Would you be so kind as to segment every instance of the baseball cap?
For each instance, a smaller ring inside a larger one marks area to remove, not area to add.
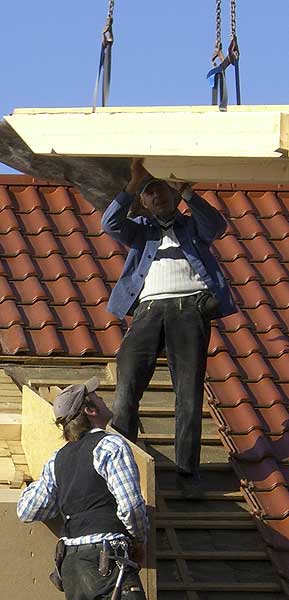
[[[85,399],[88,394],[93,392],[99,387],[99,382],[97,377],[93,377],[83,384],[71,385],[63,389],[56,397],[54,403],[54,413],[56,418],[69,418],[70,420],[74,418],[78,412]]]
[[[151,184],[156,183],[165,183],[164,180],[159,179],[155,178],[150,175],[146,177],[145,177],[141,183],[138,191],[139,195],[143,194],[145,191]]]

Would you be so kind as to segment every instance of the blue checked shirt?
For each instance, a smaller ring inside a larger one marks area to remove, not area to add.
[[[117,505],[117,515],[133,538],[138,542],[145,542],[148,525],[145,503],[140,491],[139,474],[138,469],[129,446],[119,435],[109,434],[102,439],[93,450],[93,462],[95,470],[106,480],[108,488],[115,498]],[[28,522],[35,521],[46,521],[55,517],[59,514],[58,498],[55,474],[55,459],[57,451],[44,466],[40,479],[32,483],[22,492],[17,505],[17,514],[21,521]],[[101,534],[97,533],[76,538],[63,538],[66,545],[75,545],[101,542],[105,539],[110,541],[125,537],[120,533],[111,533]],[[97,427],[90,432],[101,431]]]

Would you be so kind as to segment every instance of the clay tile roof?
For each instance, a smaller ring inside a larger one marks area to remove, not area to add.
[[[116,282],[124,263],[125,250],[101,231],[101,215],[74,188],[38,183],[28,177],[18,176],[0,176],[0,355],[16,355],[27,354],[33,356],[68,355],[73,356],[110,355],[116,352],[121,342],[124,324],[105,310],[112,286]]]
[[[228,227],[221,239],[216,242],[213,249],[232,287],[239,309],[237,314],[213,323],[208,359],[206,388],[210,409],[240,480],[243,492],[254,514],[273,558],[283,576],[289,579],[289,360],[288,330],[289,326],[289,188],[271,189],[267,186],[240,188],[231,185],[210,189],[204,185],[198,191],[227,217]],[[101,231],[101,215],[74,188],[39,182],[23,176],[0,176],[0,355],[59,356],[114,356],[121,342],[125,325],[106,310],[109,295],[123,268],[125,257],[125,249]]]
[[[215,253],[233,287],[233,291],[241,313],[218,322],[216,326],[221,338],[213,330],[208,361],[207,389],[212,413],[218,425],[220,434],[230,453],[232,463],[240,479],[244,494],[249,503],[279,571],[289,581],[289,415],[288,409],[289,377],[289,343],[288,339],[289,319],[288,309],[289,301],[289,223],[288,219],[289,201],[289,190],[270,190],[261,188],[242,191],[218,190],[219,207],[229,221],[229,227],[221,239],[216,243]]]

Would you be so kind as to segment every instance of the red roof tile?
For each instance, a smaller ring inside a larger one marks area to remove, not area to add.
[[[6,186],[0,185],[0,211],[1,211],[6,208],[13,208],[13,202],[12,195],[9,195],[8,191],[6,188]],[[31,189],[32,191],[32,187],[31,185]]]
[[[233,290],[235,298],[240,308],[257,308],[261,304],[270,304],[270,295],[268,298],[267,288],[261,286],[260,282],[254,281],[249,281],[246,285],[242,284],[233,286]]]
[[[286,393],[284,393],[281,387],[275,383],[270,379],[266,378],[262,380],[257,382],[251,382],[247,385],[251,394],[251,400],[254,405],[259,408],[262,407],[269,407],[275,404],[285,403],[286,399]]]
[[[39,300],[48,300],[49,294],[46,289],[41,283],[37,277],[29,276],[22,281],[14,281],[12,285],[13,285],[13,296],[18,304],[32,304]],[[48,284],[51,285],[51,282]]]
[[[47,291],[47,296],[51,304],[56,305],[66,305],[72,301],[80,301],[80,295],[77,288],[73,284],[70,278],[64,276],[54,281],[46,282],[45,287]],[[41,287],[44,288],[44,286]]]
[[[264,235],[259,235],[252,239],[246,241],[246,255],[251,261],[256,262],[261,262],[271,257],[278,257],[279,255],[278,251],[273,245],[269,243]]]
[[[270,286],[266,288],[267,293],[271,302],[271,305],[275,306],[275,308],[280,309],[287,309],[289,306],[289,283],[286,281],[282,281],[272,287]]]
[[[248,356],[244,357],[241,356],[235,359],[239,367],[239,373],[245,381],[253,382],[257,382],[265,378],[273,377],[272,371],[270,365],[270,363],[263,359],[261,355],[257,353],[253,353]]]
[[[25,241],[20,232],[15,230],[11,230],[6,234],[2,234],[0,237],[0,253],[1,257],[4,256],[17,256],[21,253],[28,253],[29,251],[28,247]]]
[[[65,235],[59,236],[58,241],[58,251],[60,246],[63,250],[63,254],[68,257],[72,257],[74,258],[82,255],[83,254],[91,254],[92,250],[89,243],[84,237],[82,233],[77,231],[72,233],[69,235]]]
[[[262,219],[260,222],[263,226],[268,235],[269,239],[276,240],[281,240],[289,236],[289,227],[288,218],[281,214],[279,214],[269,219]]]
[[[277,313],[272,310],[270,306],[263,304],[255,308],[249,308],[245,311],[247,314],[249,321],[256,332],[257,333],[263,333],[269,331],[274,328],[281,326],[280,320]],[[248,320],[247,323],[248,326]]]
[[[280,329],[273,329],[267,333],[259,334],[259,339],[263,346],[265,350],[267,356],[271,358],[280,356],[285,353],[289,353],[289,341],[288,336],[284,335]]]
[[[264,229],[261,222],[257,218],[254,214],[248,214],[238,219],[234,219],[232,222],[237,232],[238,238],[242,240],[252,239],[259,235],[264,235]]]
[[[40,210],[42,207],[42,200],[40,196],[36,187],[30,185],[26,186],[15,186],[11,185],[13,186],[9,186],[9,190],[12,202],[13,207],[16,212],[22,214],[29,213],[34,210],[39,208]]]
[[[256,463],[247,463],[245,468],[243,468],[246,472],[246,477],[247,481],[242,481],[243,485],[250,485],[251,490],[254,489],[254,492],[267,492],[281,485],[286,486],[286,481],[276,462],[273,458],[267,458],[261,461],[256,466]],[[278,515],[283,512],[282,511],[279,504]],[[286,503],[285,505],[285,512],[286,510]]]
[[[13,325],[18,323],[19,324],[23,324],[23,319],[17,307],[16,303],[12,300],[4,300],[1,305],[0,316],[0,328],[9,328]]]
[[[39,234],[44,231],[48,231],[53,229],[53,225],[49,219],[48,219],[43,210],[39,208],[34,208],[31,212],[18,214],[19,223],[22,230],[24,230],[26,234],[30,234],[34,235]]]
[[[277,214],[282,214],[283,210],[284,210],[276,194],[270,191],[265,192],[259,191],[252,191],[248,194],[250,199],[251,203],[254,207],[253,212],[258,214],[262,218],[270,218]]]
[[[34,259],[34,263],[41,280],[49,281],[51,280],[55,280],[63,276],[69,276],[69,268],[60,255],[56,254],[52,254],[46,257]]]
[[[2,265],[4,269],[5,273],[9,280],[15,281],[20,280],[26,280],[30,276],[37,276],[38,272],[37,265],[33,263],[31,257],[27,254],[20,254],[13,257],[6,256],[2,261]],[[2,270],[0,267],[0,275]]]
[[[226,334],[225,337],[227,344],[227,346],[230,351],[231,356],[245,357],[249,356],[254,352],[260,352],[260,345],[254,336],[249,329],[244,328],[240,328],[238,331]]]
[[[47,355],[49,356],[55,354],[60,355],[67,352],[67,348],[65,348],[62,339],[61,333],[57,331],[56,327],[53,325],[45,325],[44,327],[37,329],[30,329],[25,331],[26,336],[30,347],[31,343],[34,351],[33,353],[37,355]],[[81,335],[80,338],[81,341]]]
[[[5,300],[10,299],[14,299],[15,295],[14,291],[13,290],[8,282],[6,277],[1,275],[0,276],[0,303],[1,303]]]
[[[47,301],[40,300],[31,305],[27,305],[23,306],[22,310],[22,314],[25,316],[23,321],[25,326],[35,329],[41,329],[45,326],[49,324],[56,324],[57,321],[55,317],[47,304]]]
[[[0,348],[1,354],[8,355],[12,355],[26,353],[34,353],[34,347],[29,342],[26,338],[22,325],[13,325],[8,328],[2,329],[0,327]]]
[[[266,286],[275,285],[281,281],[289,281],[289,274],[285,264],[282,266],[276,258],[269,258],[263,262],[255,263],[255,270],[260,274],[260,279]]]
[[[231,262],[224,262],[222,266],[226,276],[234,285],[242,284],[243,285],[251,281],[260,279],[257,271],[252,264],[250,264],[246,258],[239,258]]]
[[[6,234],[13,230],[18,230],[19,228],[19,223],[12,209],[10,208],[5,208],[1,211],[0,228],[0,234]]]
[[[39,190],[44,200],[43,205],[45,209],[51,214],[59,214],[66,210],[72,210],[78,207],[77,203],[73,201],[73,196],[68,190],[63,187],[47,186],[48,187],[41,186],[40,190]],[[93,207],[90,205],[91,211],[93,211]]]
[[[75,289],[78,293],[78,297],[82,303],[86,303],[88,305],[94,305],[98,304],[104,300],[108,300],[109,296],[109,291],[101,277],[94,277],[86,281],[79,281],[74,285]]]
[[[278,253],[280,258],[283,262],[289,262],[289,237],[286,238],[281,240],[277,240],[271,241],[272,248],[277,250]]]
[[[238,191],[233,193],[228,192],[222,193],[222,198],[225,204],[225,211],[226,216],[233,218],[240,218],[248,214],[255,212],[254,207],[251,202],[249,195],[241,191]]]
[[[264,431],[273,435],[279,435],[283,433],[289,429],[289,415],[286,407],[274,404],[272,406],[264,408],[258,408],[257,413],[260,419]]]
[[[83,231],[84,227],[83,225],[72,210],[66,210],[58,214],[51,213],[50,216],[51,223],[53,228],[58,234],[63,235],[69,235],[74,232],[79,231]]]
[[[33,256],[37,257],[45,257],[51,254],[55,253],[59,253],[60,249],[59,246],[58,241],[53,235],[50,231],[44,231],[36,235],[29,235],[25,236],[26,241],[29,249]]]
[[[250,403],[250,395],[248,390],[240,380],[239,376],[235,376],[226,381],[210,381],[210,387],[213,393],[210,399],[210,389],[206,389],[209,399],[209,403],[215,406],[219,406],[223,408],[228,407],[232,407],[239,406],[240,403]],[[210,364],[208,364],[208,369],[210,368]],[[210,359],[208,362],[210,363]]]

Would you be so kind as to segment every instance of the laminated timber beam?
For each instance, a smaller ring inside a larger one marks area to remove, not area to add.
[[[35,109],[15,110],[13,115],[4,117],[6,121],[28,145],[34,153],[48,155],[53,154],[77,156],[118,157],[144,156],[157,158],[161,157],[202,158],[210,157],[233,158],[272,158],[281,153],[288,155],[288,147],[289,105],[284,112],[277,110],[248,110],[244,107],[238,111],[219,112],[210,110],[206,107],[163,107],[99,108],[94,112],[80,108],[79,112],[62,109],[52,111],[48,109]]]
[[[226,113],[219,112],[218,107],[200,106],[172,107],[111,107],[99,108],[93,113],[91,108],[17,109],[0,123],[0,160],[10,166],[39,178],[51,179],[58,183],[69,183],[78,187],[85,197],[96,207],[102,209],[127,182],[130,174],[129,167],[131,157],[144,157],[144,165],[153,176],[169,180],[178,180],[195,182],[249,184],[289,184],[289,105],[273,106],[231,106]]]

